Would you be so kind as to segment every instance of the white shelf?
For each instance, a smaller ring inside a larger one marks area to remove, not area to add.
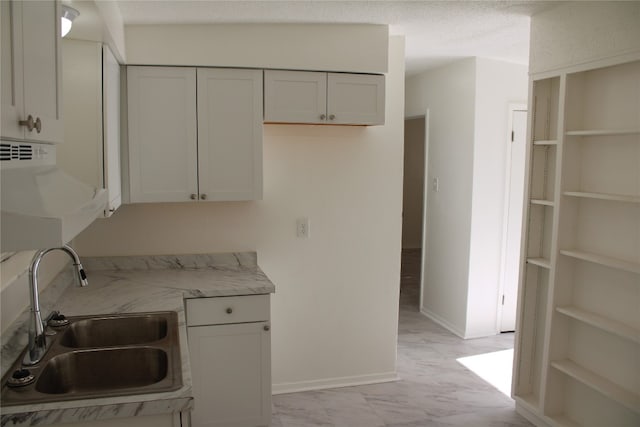
[[[530,202],[531,204],[538,205],[550,206],[553,207],[554,205],[554,201],[550,200],[540,199],[531,199]]]
[[[640,263],[622,260],[577,250],[560,250],[560,254],[567,256],[602,265],[613,268],[630,272],[640,274]]]
[[[566,131],[566,136],[606,136],[627,135],[640,134],[640,129],[622,129],[618,130],[606,129],[595,129],[593,130],[580,130]]]
[[[541,267],[548,269],[550,269],[550,260],[543,258],[527,258],[527,263]]]
[[[569,191],[562,193],[567,196],[574,197],[595,199],[615,201],[631,203],[640,203],[640,196],[624,195],[605,193],[583,192]]]
[[[640,413],[640,395],[631,392],[621,387],[609,380],[588,370],[569,360],[551,362],[552,367],[569,376],[609,398],[617,402],[636,413]]]
[[[552,145],[556,145],[558,144],[558,140],[534,140],[532,145],[548,146]]]
[[[612,333],[623,338],[640,344],[640,330],[627,325],[621,322],[610,319],[581,309],[573,306],[567,306],[565,307],[557,307],[556,311],[576,320],[580,321],[604,331]]]

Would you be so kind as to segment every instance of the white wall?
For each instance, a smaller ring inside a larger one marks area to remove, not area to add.
[[[498,332],[497,320],[502,248],[505,183],[505,163],[508,140],[508,107],[510,103],[522,103],[527,100],[527,67],[481,58],[469,58],[407,79],[405,115],[412,116],[422,113],[428,108],[430,113],[429,157],[428,161],[426,247],[423,252],[425,259],[425,281],[421,311],[460,336],[467,338],[492,335]],[[439,181],[439,191],[433,191],[433,181],[436,177]]]
[[[487,336],[498,332],[497,319],[501,270],[505,192],[505,176],[507,149],[510,143],[509,115],[508,104],[526,104],[528,85],[527,66],[513,64],[482,58],[476,58],[476,86],[475,131],[473,151],[473,185],[469,269],[469,285],[465,337]]]
[[[637,52],[640,38],[640,2],[568,2],[535,15],[531,22],[530,53],[530,73],[535,73],[557,69],[566,66],[578,65],[590,61]]]
[[[463,337],[466,324],[466,309],[469,260],[469,237],[470,233],[475,101],[475,59],[467,59],[450,64],[407,79],[405,116],[423,115],[428,108],[430,115],[429,149],[427,187],[427,237],[423,255],[425,259],[425,282],[421,311]],[[432,181],[436,176],[439,180],[439,192],[433,192]]]
[[[218,252],[257,250],[259,264],[277,287],[272,300],[272,348],[274,392],[390,379],[395,377],[395,366],[400,268],[404,105],[404,39],[392,36],[388,41],[389,67],[386,83],[386,122],[384,126],[354,127],[288,125],[264,125],[264,199],[258,202],[147,204],[122,206],[110,219],[97,221],[76,238],[82,256]],[[310,239],[296,239],[295,228],[296,218],[307,215],[310,222]],[[199,40],[194,47],[196,53],[207,42]],[[137,63],[134,51],[127,48],[130,60]],[[281,47],[274,43],[269,49],[276,50]],[[340,56],[330,60],[338,64]],[[233,48],[232,38],[226,41]]]

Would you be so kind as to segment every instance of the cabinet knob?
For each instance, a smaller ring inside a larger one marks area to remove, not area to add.
[[[233,309],[230,307],[229,306],[226,310],[227,315],[228,314],[232,314],[233,313]]]
[[[197,199],[197,195],[193,193],[190,195],[190,199],[192,200],[196,200]]]
[[[36,129],[37,133],[40,133],[42,129],[42,123],[40,118],[39,117],[34,120],[33,116],[29,114],[27,120],[20,120],[19,123],[20,126],[26,126],[27,128],[30,132]]]
[[[207,197],[206,194],[201,194],[200,197],[201,200],[206,200]]]
[[[329,115],[329,120],[333,120],[335,119],[335,115],[334,114],[330,114],[332,115]]]
[[[319,120],[326,120],[326,116],[325,114],[321,114],[319,118],[321,119]]]
[[[263,331],[269,331],[270,329],[270,325],[264,325],[263,329],[265,330]]]

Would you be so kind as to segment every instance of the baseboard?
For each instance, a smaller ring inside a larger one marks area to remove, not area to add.
[[[421,306],[420,312],[427,317],[436,323],[463,339],[466,339],[464,332],[454,325],[445,319],[438,315],[428,310]]]
[[[395,372],[388,372],[390,373],[375,374],[356,376],[343,377],[306,381],[275,384],[272,385],[272,393],[273,395],[325,389],[345,387],[381,383],[396,381],[400,379]]]
[[[516,399],[516,412],[524,418],[533,424],[538,427],[551,427],[551,425],[544,420],[544,419],[533,412],[525,405],[521,403]]]

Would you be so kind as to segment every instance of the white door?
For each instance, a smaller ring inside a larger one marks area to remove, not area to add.
[[[515,331],[518,284],[519,278],[523,207],[524,199],[525,167],[527,111],[521,110],[512,110],[512,140],[510,146],[510,158],[507,176],[507,198],[503,264],[502,307],[500,332]]]
[[[264,70],[264,76],[265,92],[264,121],[272,123],[325,123],[327,98],[327,74],[323,72]]]
[[[110,216],[121,204],[121,181],[120,158],[120,66],[108,47],[104,44],[102,52],[102,64],[103,70],[102,74],[103,104],[103,163],[104,185],[108,192],[108,202],[104,216]]]
[[[327,116],[327,124],[344,124],[375,125],[384,124],[385,116],[385,81],[383,75],[372,75],[337,73],[328,73]]]
[[[200,200],[233,201],[262,199],[262,125],[263,91],[261,70],[224,69],[197,68],[198,90],[198,150],[199,196]]]
[[[24,114],[39,118],[42,124],[41,132],[33,131],[25,133],[25,138],[29,140],[48,142],[63,142],[64,134],[62,118],[61,75],[61,64],[59,60],[61,56],[60,16],[60,2],[36,1],[13,2],[22,4],[22,33],[23,41],[22,54],[23,66]]]
[[[250,323],[189,327],[188,332],[189,348],[193,380],[194,408],[192,415],[192,427],[217,426],[221,427],[244,426],[269,426],[271,418],[270,340],[267,322]]]
[[[132,66],[127,68],[128,104],[130,202],[171,202],[188,201],[196,198],[198,193],[197,164],[196,69],[184,67],[152,67]]]

